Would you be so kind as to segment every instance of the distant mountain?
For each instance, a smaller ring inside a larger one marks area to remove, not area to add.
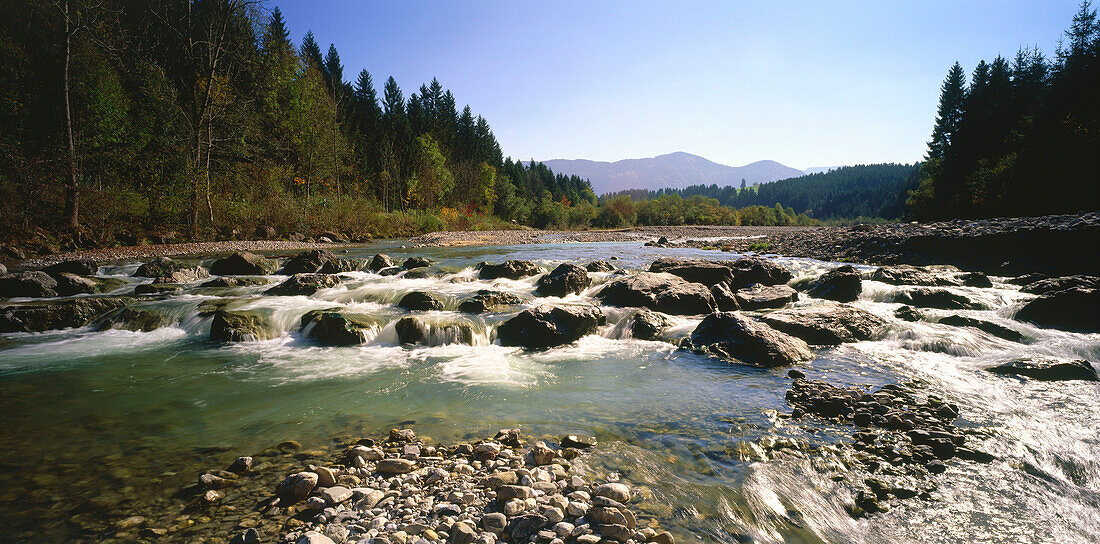
[[[604,162],[581,159],[555,159],[542,162],[556,173],[579,176],[590,180],[594,191],[598,195],[630,189],[683,188],[694,185],[739,186],[742,179],[751,185],[804,175],[803,171],[768,160],[759,161],[738,167],[723,165],[689,153],[677,152],[650,158],[621,160],[614,162]]]

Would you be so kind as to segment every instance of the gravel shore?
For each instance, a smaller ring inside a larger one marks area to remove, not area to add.
[[[257,240],[255,241],[229,241],[147,245],[73,251],[46,256],[30,258],[19,263],[17,268],[26,269],[40,268],[63,261],[88,259],[100,262],[134,259],[146,259],[163,256],[210,255],[240,251],[282,251],[316,249],[320,248],[329,249],[349,246],[349,244],[315,243]]]

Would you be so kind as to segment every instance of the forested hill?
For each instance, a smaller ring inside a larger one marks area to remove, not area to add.
[[[713,185],[706,186],[698,185],[680,189],[664,189],[656,191],[624,191],[610,196],[627,195],[636,200],[655,199],[667,194],[677,194],[684,199],[697,195],[717,199],[722,205],[738,208],[753,206],[773,206],[777,203],[814,218],[825,219],[869,217],[893,219],[902,216],[905,210],[906,191],[916,187],[918,168],[917,164],[874,164],[842,167],[826,172],[806,175],[745,188]]]

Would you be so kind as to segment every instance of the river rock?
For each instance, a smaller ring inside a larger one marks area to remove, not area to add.
[[[315,531],[308,531],[298,538],[295,544],[336,544],[332,539],[325,535]]]
[[[229,256],[215,261],[210,268],[211,273],[219,275],[269,275],[275,273],[277,266],[276,262],[259,255],[247,252],[237,252]]]
[[[775,308],[780,308],[798,299],[798,295],[796,290],[786,285],[766,285],[756,284],[749,287],[738,289],[734,294],[740,309],[755,310]]]
[[[894,311],[894,315],[896,318],[911,322],[921,321],[925,318],[924,314],[919,310],[907,305],[902,305]]]
[[[204,268],[199,266],[188,268],[178,268],[167,274],[159,276],[154,279],[154,283],[168,283],[172,284],[189,283],[210,277],[209,272]]]
[[[404,317],[395,322],[395,331],[401,344],[419,344],[429,346],[456,344],[473,345],[473,330],[470,325],[463,323],[440,325],[426,323],[414,317]]]
[[[318,273],[322,267],[328,263],[336,260],[336,256],[332,252],[322,249],[315,249],[302,252],[288,260],[283,266],[279,273],[284,275],[307,274]]]
[[[433,261],[429,259],[421,257],[410,257],[404,261],[403,266],[404,270],[410,270],[418,268],[425,268],[431,266]]]
[[[568,263],[562,263],[551,272],[540,278],[537,283],[536,292],[541,296],[549,296],[564,297],[570,294],[579,294],[591,284],[587,271],[582,267]]]
[[[997,337],[1015,342],[1023,342],[1024,336],[1019,332],[995,323],[968,317],[956,315],[952,315],[940,319],[938,323],[960,327],[969,327],[976,328]]]
[[[339,276],[331,274],[311,273],[300,273],[292,276],[286,280],[279,284],[266,290],[265,294],[269,295],[286,296],[309,296],[314,294],[319,290],[333,287],[339,284],[342,280]]]
[[[720,283],[711,286],[710,291],[714,299],[716,306],[719,311],[730,311],[739,310],[740,307],[735,295],[726,283]]]
[[[662,332],[672,324],[670,320],[662,314],[646,309],[642,309],[635,314],[631,326],[631,334],[634,338],[642,340],[658,340]]]
[[[1026,303],[1015,315],[1016,320],[1028,322],[1044,327],[1084,332],[1100,332],[1100,289],[1078,288],[1071,288],[1043,295]]]
[[[696,259],[681,259],[664,257],[652,262],[648,271],[653,272],[673,274],[690,282],[703,284],[709,287],[722,283],[733,283],[733,272],[728,264],[719,262]]]
[[[770,260],[757,257],[743,257],[729,265],[733,274],[733,279],[729,284],[731,288],[735,290],[755,284],[768,285],[778,285],[785,284],[791,280],[793,276],[788,269]]]
[[[979,272],[968,272],[959,275],[957,278],[964,286],[982,288],[991,288],[993,285],[991,281],[986,274]]]
[[[548,524],[548,519],[539,514],[530,513],[519,516],[511,520],[509,526],[509,530],[515,542],[523,542],[535,535],[544,527]]]
[[[586,335],[594,333],[599,325],[603,323],[605,319],[599,308],[594,306],[559,306],[543,305],[522,312],[499,326],[497,333],[502,345],[509,346],[520,346],[530,349],[544,349],[573,342]]]
[[[82,297],[77,299],[29,304],[13,304],[0,306],[0,332],[36,332],[85,326],[107,313],[133,301],[133,298],[101,297]]]
[[[986,369],[990,372],[998,374],[1023,376],[1042,381],[1058,381],[1073,380],[1096,381],[1100,380],[1094,367],[1087,360],[1079,360],[1073,361],[1054,359],[1034,358],[1030,359],[1018,359]]]
[[[71,296],[79,294],[95,293],[98,289],[98,283],[93,279],[79,276],[75,274],[64,272],[59,273],[55,273],[53,277],[57,283],[55,290],[59,296]]]
[[[373,272],[377,272],[383,269],[397,266],[397,263],[389,256],[385,254],[376,254],[369,263],[367,269]]]
[[[642,307],[672,315],[695,315],[713,312],[716,307],[713,296],[707,286],[697,283],[690,283],[675,275],[664,273],[643,272],[635,275],[613,281],[605,286],[596,294],[596,298],[609,305],[628,307]]]
[[[946,289],[917,288],[899,292],[894,297],[894,302],[919,307],[952,310],[973,310],[984,309],[984,305],[964,295],[953,292]]]
[[[849,302],[857,300],[862,290],[862,280],[855,268],[849,265],[844,265],[827,272],[813,282],[807,290],[807,294],[813,297],[843,302]]]
[[[372,318],[344,313],[336,309],[334,310],[313,310],[305,314],[301,320],[301,329],[308,338],[314,339],[323,344],[335,346],[346,346],[362,344],[367,341],[367,331],[378,325]]]
[[[587,264],[585,266],[586,271],[591,272],[604,272],[602,273],[612,272],[617,268],[609,262],[602,260],[597,260],[599,261],[594,261]]]
[[[96,321],[93,326],[98,330],[120,329],[124,330],[150,332],[168,325],[171,320],[165,315],[156,311],[146,310],[130,307],[126,307],[110,313]]]
[[[1032,294],[1043,295],[1076,288],[1095,289],[1100,288],[1100,277],[1083,275],[1073,275],[1039,280],[1029,284],[1022,288],[1021,291]]]
[[[43,269],[47,274],[53,275],[63,273],[73,274],[79,276],[94,276],[98,271],[98,262],[88,259],[81,259],[79,260],[72,260],[56,263]]]
[[[151,283],[149,284],[139,284],[134,289],[134,293],[138,295],[158,295],[179,292],[183,286],[177,284],[155,283]]]
[[[384,459],[377,462],[376,467],[377,472],[384,474],[407,474],[415,469],[416,463],[413,461],[405,459]]]
[[[486,263],[482,265],[479,271],[479,278],[486,280],[504,278],[516,280],[531,276],[537,275],[542,273],[543,269],[531,261],[519,260],[508,260],[499,264],[490,264]]]
[[[802,308],[776,311],[764,315],[759,318],[775,329],[801,339],[810,344],[821,345],[838,345],[842,343],[877,339],[887,326],[886,321],[867,311],[843,305],[827,305],[829,306]]]
[[[593,491],[593,497],[605,497],[620,503],[626,503],[630,501],[631,493],[629,486],[621,483],[614,482],[602,484]]]
[[[319,478],[317,474],[311,471],[303,471],[291,475],[284,479],[276,488],[276,494],[280,501],[280,505],[284,507],[294,504],[303,500],[309,496],[309,495],[318,484]]]
[[[163,257],[158,257],[139,266],[133,274],[134,277],[143,277],[156,278],[170,275],[174,272],[183,268],[183,265],[169,258]]]
[[[335,274],[358,271],[362,268],[364,263],[357,259],[336,258],[323,264],[319,270],[319,273],[328,274]]]
[[[458,310],[465,313],[480,314],[506,306],[521,304],[523,300],[512,294],[495,291],[485,290],[479,290],[474,296],[464,301],[459,305]]]
[[[931,287],[938,287],[956,285],[954,281],[925,268],[908,265],[882,266],[873,272],[869,279],[894,285],[907,285]]]
[[[199,285],[199,287],[210,288],[248,287],[246,286],[264,285],[270,283],[266,278],[256,277],[216,277]]]
[[[813,355],[805,341],[775,330],[763,323],[748,319],[735,312],[720,312],[707,315],[692,333],[687,343],[689,347],[695,351],[754,366],[771,367],[786,365],[811,359]]]
[[[442,310],[444,307],[443,303],[436,297],[428,293],[420,291],[414,291],[403,296],[398,303],[399,307],[412,311],[419,311]]]
[[[488,532],[498,536],[505,530],[507,523],[507,517],[501,513],[487,513],[482,516],[482,528]]]
[[[324,488],[320,492],[321,496],[329,506],[339,504],[351,498],[353,494],[349,488],[341,486],[337,486],[333,486]]]
[[[0,263],[0,276],[6,275],[8,274],[8,270],[6,266],[2,263]]]
[[[57,290],[58,282],[47,273],[40,271],[24,271],[0,276],[0,297],[14,298],[21,297],[41,298],[58,296]]]
[[[264,340],[275,337],[277,333],[268,318],[258,312],[244,311],[232,311],[220,310],[215,313],[211,324],[210,335],[211,340],[222,342],[238,342]]]

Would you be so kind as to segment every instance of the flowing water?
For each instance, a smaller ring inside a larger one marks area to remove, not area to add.
[[[854,520],[845,509],[851,492],[815,468],[812,456],[754,457],[752,444],[778,438],[819,446],[845,439],[852,429],[818,422],[786,420],[787,369],[753,369],[682,351],[667,343],[631,339],[625,325],[633,310],[604,307],[608,325],[572,345],[534,353],[493,343],[493,329],[515,312],[471,316],[453,311],[462,298],[488,287],[517,294],[531,304],[562,299],[536,299],[534,279],[480,281],[473,267],[477,262],[527,258],[545,266],[617,257],[617,266],[641,270],[659,256],[737,258],[732,254],[701,250],[652,248],[628,242],[414,249],[384,243],[350,250],[348,257],[367,259],[376,252],[431,257],[440,276],[419,279],[350,272],[342,284],[309,297],[257,296],[266,286],[199,291],[139,303],[170,318],[171,325],[149,332],[75,330],[0,335],[0,465],[5,473],[0,503],[0,541],[83,541],[100,520],[125,518],[145,503],[169,505],[172,493],[212,463],[295,439],[309,448],[347,431],[376,434],[400,424],[441,442],[492,434],[499,428],[520,427],[526,434],[558,436],[574,430],[597,436],[601,445],[588,463],[597,474],[620,477],[643,490],[643,511],[684,542],[973,542],[1100,542],[1100,396],[1095,382],[1041,382],[996,376],[981,369],[1013,358],[1035,355],[1098,360],[1100,336],[1040,329],[1011,320],[1014,309],[1030,296],[994,277],[994,289],[951,288],[982,300],[989,310],[961,312],[1024,332],[1026,343],[1007,342],[974,329],[894,319],[896,287],[866,280],[858,305],[890,321],[887,338],[815,350],[815,360],[798,367],[810,377],[839,385],[910,383],[960,405],[959,426],[973,428],[970,445],[999,457],[993,464],[948,461],[948,472],[934,477],[938,487],[933,501],[906,500],[888,512]],[[433,324],[464,322],[476,331],[471,345],[451,344],[440,334],[427,346],[398,346],[392,323],[405,313],[392,304],[414,289],[443,297],[448,310],[423,314]],[[262,310],[284,331],[277,339],[221,345],[208,341],[210,318],[199,317],[198,305],[217,298],[232,299],[229,308]],[[379,324],[365,345],[324,348],[300,336],[299,321],[307,310],[337,307],[376,317]],[[816,275],[837,264],[779,258],[798,278]],[[128,279],[138,262],[101,267],[100,274]],[[687,336],[700,317],[676,319],[673,335]],[[593,273],[593,288],[565,302],[588,300],[610,274]],[[804,297],[799,306],[821,303]]]

